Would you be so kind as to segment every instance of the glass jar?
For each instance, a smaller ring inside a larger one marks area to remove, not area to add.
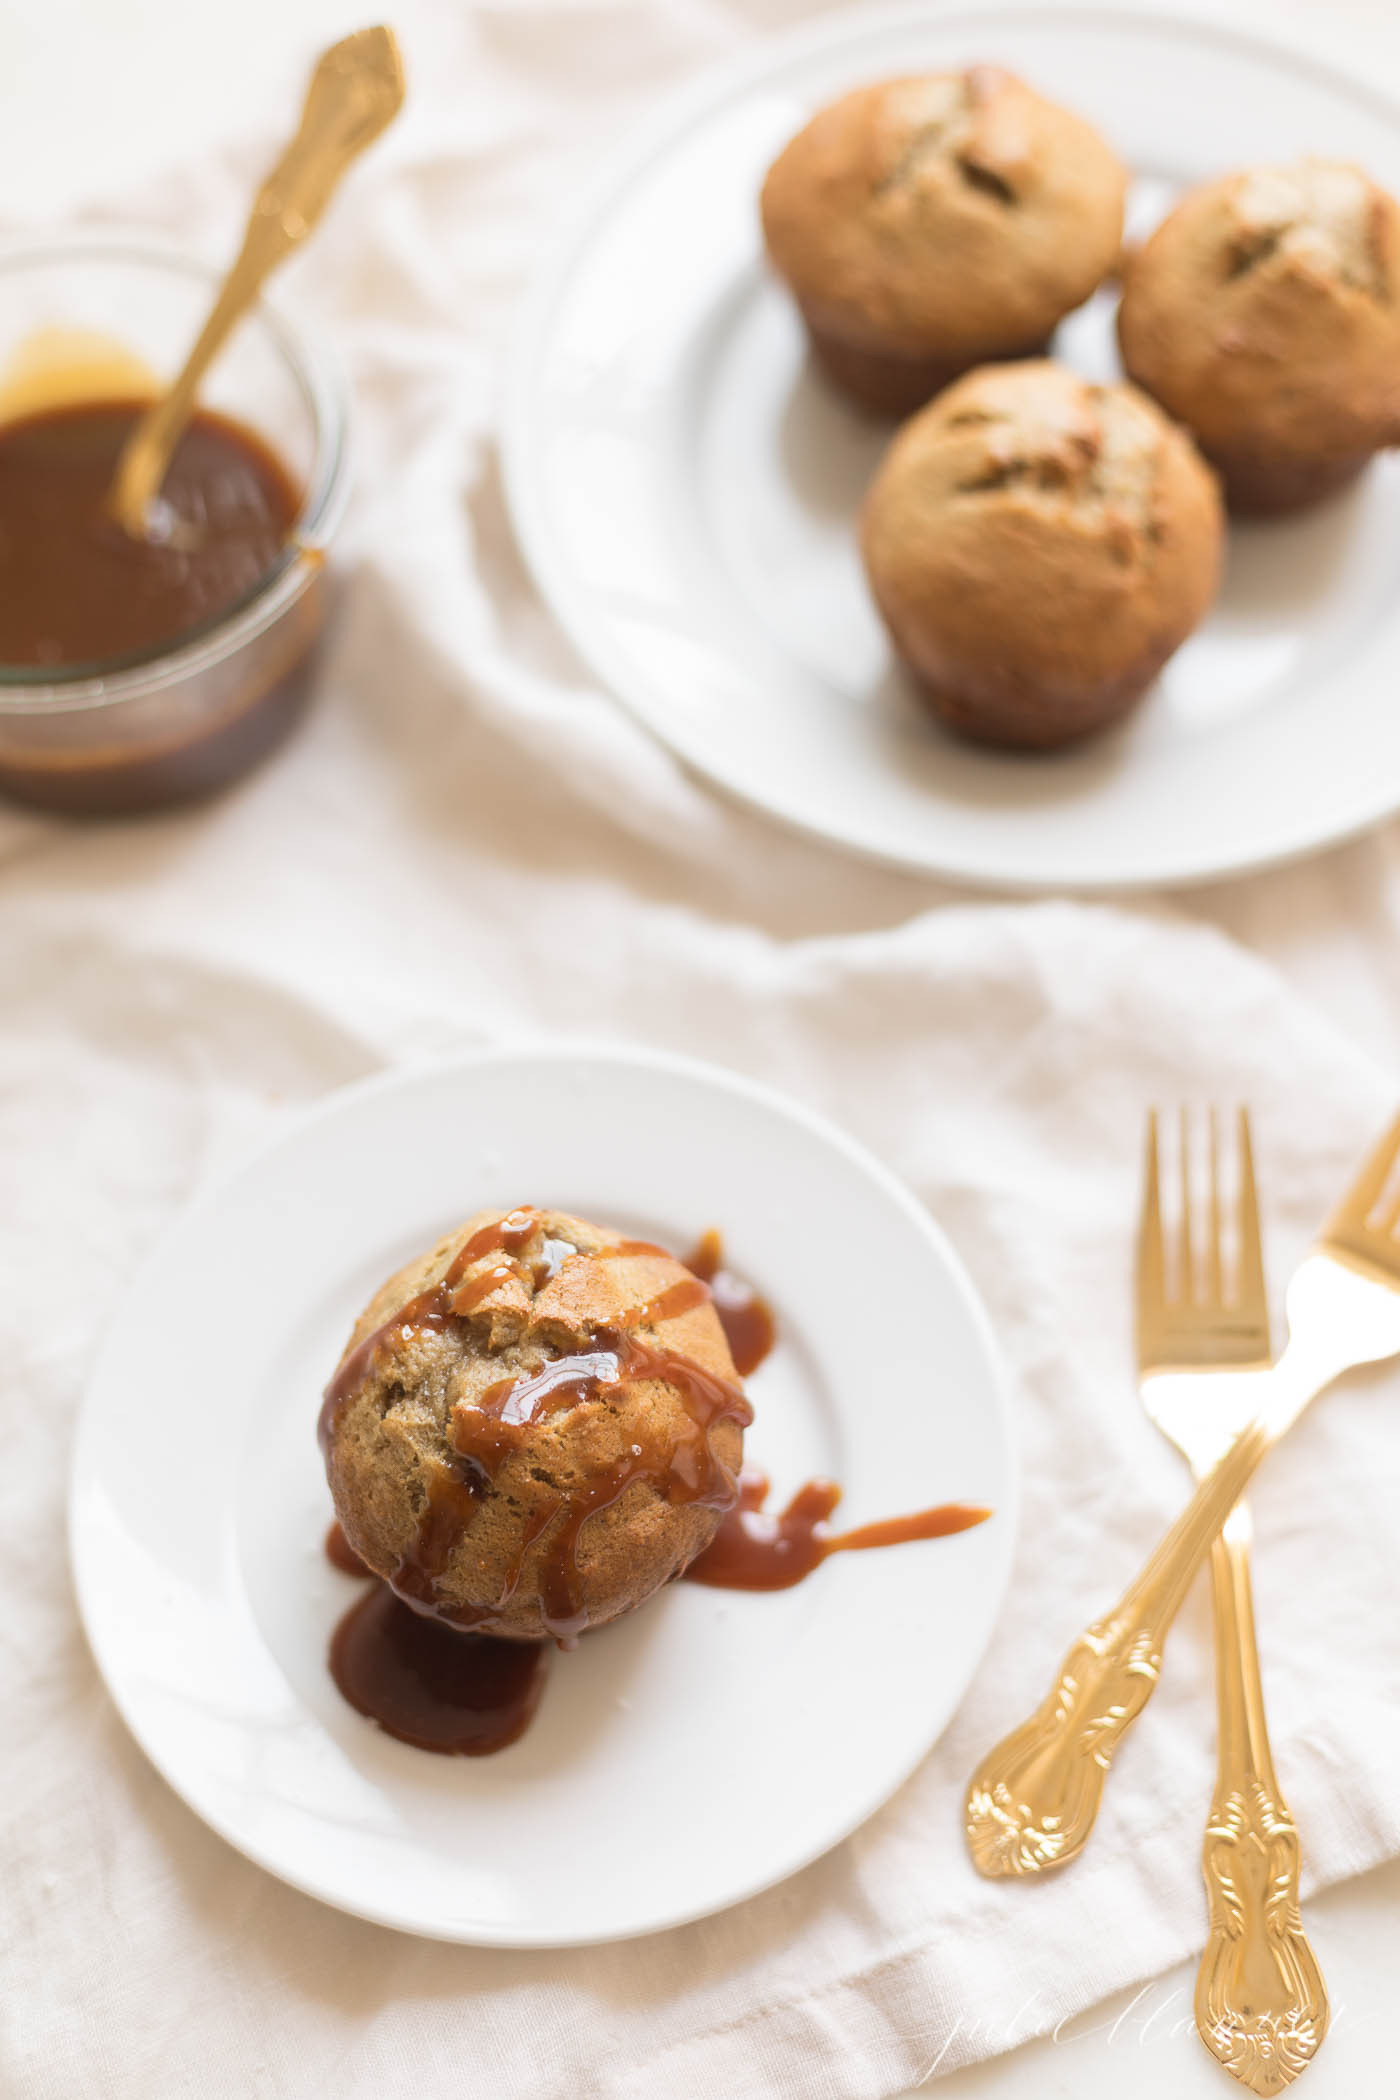
[[[327,351],[262,301],[240,322],[201,387],[200,403],[248,428],[282,461],[302,499],[288,538],[273,565],[236,601],[154,652],[52,669],[0,664],[0,791],[33,804],[76,814],[108,815],[152,810],[212,793],[240,777],[282,741],[305,708],[312,660],[331,596],[326,552],[346,494],[346,408],[344,383]],[[145,235],[80,233],[0,246],[0,424],[35,409],[101,399],[135,399],[174,378],[213,301],[219,278],[209,267]]]

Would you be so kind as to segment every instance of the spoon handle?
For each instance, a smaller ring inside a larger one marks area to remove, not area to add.
[[[324,52],[313,73],[298,130],[257,193],[239,254],[183,367],[168,391],[145,412],[122,451],[109,499],[112,513],[131,537],[146,537],[149,508],[163,481],[170,458],[192,410],[199,382],[234,326],[257,297],[268,275],[315,227],[347,168],[383,131],[402,105],[404,86],[400,56],[392,31],[381,26],[354,33]]]

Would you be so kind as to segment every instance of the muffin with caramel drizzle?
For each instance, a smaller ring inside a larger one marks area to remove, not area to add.
[[[568,1640],[641,1604],[709,1545],[723,1512],[734,1505],[743,1431],[752,1417],[707,1287],[666,1251],[563,1213],[526,1208],[479,1213],[388,1280],[362,1312],[324,1398],[319,1433],[338,1521],[356,1554],[410,1604],[461,1628],[513,1638]]]

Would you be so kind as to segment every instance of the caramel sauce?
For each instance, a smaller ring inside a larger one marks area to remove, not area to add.
[[[974,1527],[990,1518],[993,1510],[984,1506],[948,1503],[910,1514],[874,1521],[838,1534],[826,1541],[826,1553],[878,1548],[951,1535]]]
[[[339,1522],[334,1520],[326,1533],[323,1550],[331,1565],[341,1572],[353,1576],[370,1576],[372,1572],[350,1545]]]
[[[330,1669],[336,1685],[350,1705],[397,1739],[436,1753],[482,1756],[504,1749],[524,1732],[534,1715],[544,1687],[549,1652],[545,1644],[504,1640],[458,1631],[412,1609],[381,1582],[353,1605],[339,1621],[330,1644]]]
[[[439,1465],[425,1477],[426,1497],[415,1535],[405,1555],[389,1579],[399,1595],[414,1606],[465,1628],[488,1627],[492,1614],[485,1612],[465,1616],[448,1612],[437,1599],[436,1586],[474,1512],[486,1484],[465,1471],[459,1474]]]
[[[765,1592],[795,1586],[834,1552],[875,1548],[948,1535],[975,1526],[990,1517],[989,1509],[959,1504],[947,1504],[835,1533],[826,1528],[842,1493],[834,1481],[818,1478],[805,1483],[778,1515],[764,1513],[770,1483],[761,1472],[745,1469],[740,1478],[738,1500],[722,1518],[714,1541],[687,1568],[684,1579],[715,1587]]]
[[[707,1285],[739,1376],[749,1377],[770,1352],[776,1339],[776,1322],[770,1307],[748,1283],[724,1265],[723,1244],[720,1233],[711,1228],[682,1260],[683,1265]]]
[[[283,464],[251,429],[211,411],[198,409],[177,446],[160,499],[168,536],[136,541],[106,514],[106,496],[121,447],[144,407],[140,365],[95,353],[65,357],[53,374],[42,369],[45,339],[36,338],[35,356],[0,382],[0,665],[41,686],[57,673],[130,668],[162,657],[210,630],[252,598],[278,565],[312,558],[291,532],[303,498]],[[0,792],[79,817],[149,811],[212,794],[254,767],[286,738],[309,702],[312,663],[330,603],[326,576],[314,575],[261,627],[253,626],[228,652],[183,670],[177,681],[106,707],[50,714],[38,708],[5,720],[0,750]]]
[[[669,1286],[655,1297],[627,1315],[627,1325],[644,1326],[663,1322],[695,1309],[709,1299],[710,1293],[705,1283],[692,1275]]]
[[[486,1755],[506,1747],[527,1729],[542,1695],[549,1654],[546,1644],[503,1640],[459,1630],[414,1610],[375,1578],[374,1587],[343,1614],[332,1635],[329,1657],[331,1676],[348,1703],[390,1735],[417,1747],[443,1754]],[[372,1573],[354,1552],[338,1522],[330,1524],[323,1549],[332,1566],[346,1575],[372,1578]]]
[[[461,1283],[452,1294],[449,1310],[454,1316],[465,1317],[473,1311],[500,1286],[515,1279],[517,1273],[513,1263],[503,1263],[487,1268],[477,1277],[468,1282]]]
[[[87,400],[51,406],[0,425],[0,664],[43,671],[139,658],[172,646],[249,595],[284,549],[301,497],[280,461],[249,429],[209,410],[198,409],[179,441],[162,492],[162,502],[183,529],[163,539],[133,539],[107,514],[106,499],[118,458],[146,403],[130,400]]]

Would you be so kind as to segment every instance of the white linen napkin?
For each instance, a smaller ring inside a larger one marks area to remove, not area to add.
[[[605,2100],[634,2096],[886,2096],[1036,2032],[1198,1947],[1204,1924],[1197,1854],[1213,1768],[1209,1627],[1199,1593],[1171,1637],[1161,1691],[1121,1755],[1090,1851],[1043,1888],[980,1882],[960,1843],[960,1794],[975,1758],[1040,1696],[1067,1641],[1116,1592],[1187,1491],[1184,1470],[1134,1402],[1127,1279],[1144,1106],[1185,1097],[1253,1105],[1275,1289],[1392,1101],[1383,1065],[1343,1039],[1248,940],[1324,999],[1335,968],[1366,988],[1371,1042],[1395,1044],[1394,837],[1176,907],[990,904],[827,853],[713,797],[629,722],[571,656],[525,575],[505,518],[491,433],[493,386],[512,300],[565,195],[627,114],[695,63],[789,11],[777,4],[501,4],[441,19],[410,14],[405,38],[415,100],[298,267],[298,295],[337,332],[358,389],[361,487],[345,542],[346,601],[313,719],[290,751],[215,808],[138,824],[76,828],[12,810],[0,815],[0,1213],[7,1461],[0,1474],[8,1981],[0,2009],[0,2086],[26,2100],[428,2092]],[[952,1728],[900,1794],[850,1841],[781,1888],[710,1920],[636,1943],[535,1956],[419,1943],[326,1910],[237,1857],[167,1791],[116,1720],[78,1631],[61,1544],[71,1421],[97,1338],[151,1239],[197,1185],[288,1112],[361,1073],[478,1043],[553,1033],[654,1042],[759,1074],[839,1120],[900,1171],[949,1231],[986,1298],[1011,1367],[1024,1506],[1014,1577],[996,1639]],[[1400,1376],[1352,1378],[1308,1418],[1259,1478],[1257,1592],[1276,1759],[1316,1887],[1400,1852],[1400,1666],[1385,1606],[1400,1590]],[[214,255],[227,250],[266,141],[137,202]]]

